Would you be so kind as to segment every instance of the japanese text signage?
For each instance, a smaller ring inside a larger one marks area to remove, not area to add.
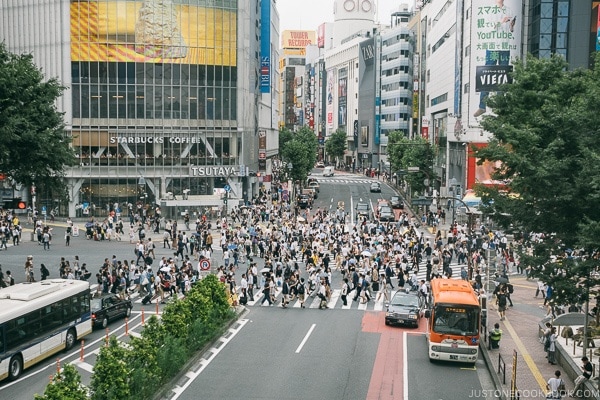
[[[473,7],[472,30],[474,34],[472,49],[471,81],[476,84],[472,86],[469,115],[470,124],[478,125],[478,117],[490,111],[486,105],[486,101],[491,92],[497,91],[501,84],[510,83],[510,75],[512,71],[512,61],[521,57],[521,39],[522,11],[521,0],[473,0]]]

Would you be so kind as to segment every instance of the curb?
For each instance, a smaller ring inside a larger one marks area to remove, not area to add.
[[[152,400],[167,400],[172,398],[176,394],[172,389],[177,386],[181,386],[186,382],[181,382],[183,378],[187,378],[186,376],[188,372],[197,370],[201,365],[201,361],[208,350],[214,346],[228,329],[235,324],[243,316],[249,312],[245,306],[237,306],[235,309],[236,316],[227,324],[222,327],[220,334],[210,341],[184,364],[180,371],[157,392],[152,398]]]
[[[496,372],[494,364],[487,349],[486,342],[484,341],[480,341],[480,349],[485,361],[487,369],[490,374],[496,390],[496,392],[500,394],[499,399],[504,400],[508,400],[497,372]]]

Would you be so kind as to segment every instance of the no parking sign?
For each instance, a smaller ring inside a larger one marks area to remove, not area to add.
[[[209,271],[211,265],[210,260],[207,259],[203,259],[199,261],[199,267],[200,271]]]

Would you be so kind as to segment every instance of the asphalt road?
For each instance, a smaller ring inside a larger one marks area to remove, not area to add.
[[[283,309],[273,307],[268,309],[255,309],[247,316],[248,322],[233,340],[227,345],[204,371],[181,395],[179,399],[196,400],[201,392],[202,399],[292,399],[307,398],[330,399],[358,399],[366,397],[373,361],[377,350],[378,335],[361,331],[361,317],[354,313],[331,313],[326,310],[305,310]]]
[[[385,326],[383,311],[344,310],[337,308],[327,310],[271,307],[249,307],[244,323],[219,349],[219,354],[211,360],[203,359],[199,367],[193,369],[179,382],[174,399],[196,399],[200,395],[207,399],[292,399],[307,398],[330,399],[387,399],[391,400],[436,399],[453,400],[481,396],[482,388],[491,393],[494,385],[482,360],[477,362],[475,368],[457,363],[429,363],[427,355],[426,339],[424,335],[426,320],[422,319],[418,330]],[[319,178],[321,189],[313,208],[335,208],[339,199],[344,201],[351,222],[353,207],[357,201],[366,202],[375,207],[378,198],[389,198],[394,192],[382,183],[382,193],[369,193],[369,184],[373,179],[339,176],[329,178]],[[334,285],[340,280],[334,271]]]
[[[249,311],[238,324],[234,334],[228,333],[201,362],[201,367],[185,375],[191,378],[177,391],[177,397],[183,399],[292,399],[307,398],[330,399],[457,399],[473,397],[472,391],[492,388],[488,372],[480,361],[474,370],[459,364],[430,364],[427,357],[425,339],[422,335],[425,320],[417,330],[384,326],[383,311],[344,310],[337,308],[327,310],[271,307],[249,307]],[[33,255],[38,278],[40,263],[44,263],[56,277],[60,256],[72,261],[76,254],[95,273],[105,258],[115,254],[118,259],[133,258],[133,245],[128,242],[88,242],[83,235],[72,239],[71,247],[64,247],[64,229],[56,226],[54,245],[50,251],[43,251],[42,247],[26,239],[21,245],[0,253],[4,271],[10,268],[17,282],[24,280],[23,266],[27,255]],[[313,210],[318,207],[335,209],[339,200],[345,201],[349,224],[353,219],[356,202],[368,202],[374,210],[378,198],[388,198],[395,193],[386,185],[382,183],[382,193],[369,193],[369,184],[374,179],[352,176],[337,176],[326,178],[315,175],[321,182],[321,189]],[[27,370],[21,379],[15,382],[0,382],[0,399],[30,400],[35,393],[43,393],[49,377],[56,371],[56,356]],[[105,331],[97,330],[85,338],[84,361],[80,361],[79,347],[68,353],[57,354],[62,363],[71,362],[78,366],[84,384],[88,384],[98,348],[104,343]],[[129,325],[131,331],[141,331],[141,309],[145,310],[146,318],[155,311],[155,306],[142,306],[137,298]],[[110,331],[125,341],[124,324],[121,320],[110,323]],[[156,257],[173,254],[158,242]],[[339,276],[335,271],[333,279],[335,288],[339,285]],[[160,239],[160,235],[154,235],[153,240]]]

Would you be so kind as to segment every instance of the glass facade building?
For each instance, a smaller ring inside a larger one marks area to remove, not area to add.
[[[171,0],[119,1],[100,0],[96,1],[70,1],[72,128],[73,147],[80,161],[80,167],[71,171],[72,194],[84,213],[90,207],[110,211],[115,204],[158,203],[157,199],[180,195],[212,195],[215,188],[223,187],[230,172],[239,170],[241,145],[236,126],[236,29],[237,1]],[[204,169],[202,178],[192,166],[211,166],[231,168]]]
[[[253,0],[3,0],[0,4],[0,40],[6,41],[8,50],[15,53],[33,53],[35,62],[47,77],[56,77],[66,88],[64,94],[57,102],[57,108],[65,114],[66,131],[78,160],[76,166],[67,168],[68,206],[62,202],[60,214],[74,216],[103,216],[120,209],[124,213],[131,207],[174,206],[172,202],[183,200],[205,206],[223,206],[222,195],[227,186],[230,200],[250,199],[261,182],[248,176],[249,171],[258,170],[256,133],[260,123],[257,110],[259,99],[259,74],[260,2]],[[39,192],[37,206],[53,200]],[[279,23],[275,13],[267,24]],[[276,29],[270,43],[279,41]]]

